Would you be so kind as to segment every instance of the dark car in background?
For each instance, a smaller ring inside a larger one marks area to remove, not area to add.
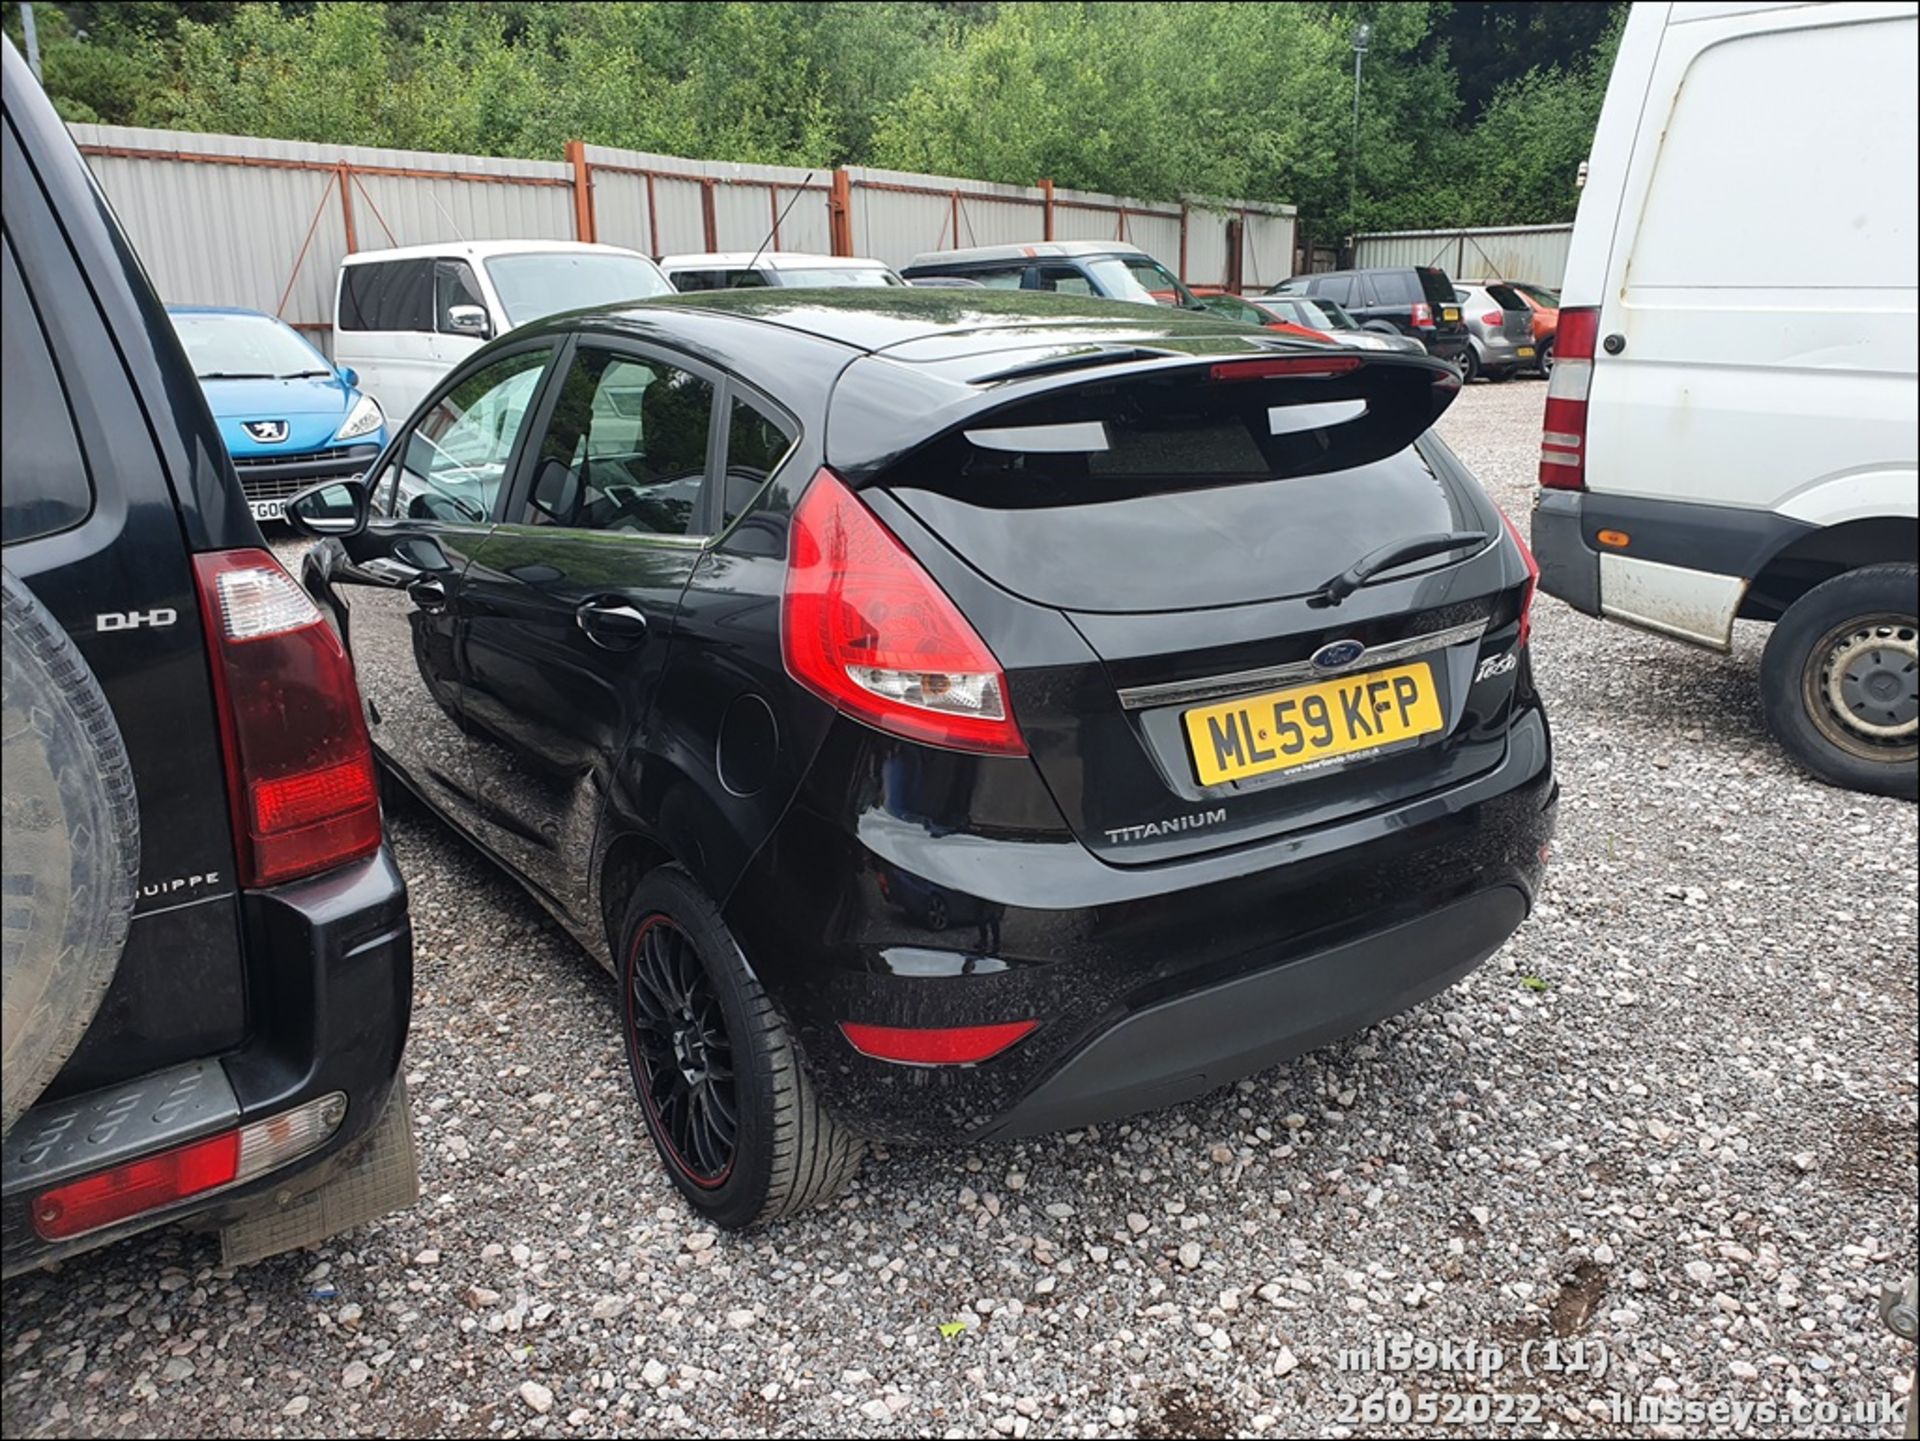
[[[992,289],[1013,289],[1196,308],[1198,299],[1174,274],[1140,247],[1124,241],[1048,241],[928,252],[918,255],[898,273],[910,283],[922,278],[963,278]]]
[[[505,335],[457,367],[394,439],[364,485],[332,485],[295,500],[289,517],[316,535],[304,576],[347,637],[381,762],[512,874],[618,978],[619,1015],[640,1114],[682,1196],[714,1223],[739,1227],[831,1196],[857,1168],[864,1140],[943,1142],[1083,1126],[1198,1095],[1436,994],[1495,951],[1530,910],[1555,812],[1549,733],[1527,649],[1536,571],[1512,526],[1429,428],[1459,390],[1458,370],[1425,357],[1350,351],[1171,309],[1060,295],[903,289],[734,290],[555,317]]]
[[[1463,376],[1467,382],[1482,376],[1492,381],[1504,381],[1521,371],[1536,368],[1539,354],[1533,339],[1533,310],[1512,287],[1496,282],[1486,285],[1463,283],[1454,292],[1469,327],[1470,347],[1465,358]]]
[[[372,757],[349,659],[308,596],[268,553],[181,344],[60,120],[11,44],[4,45],[4,269],[0,555],[4,562],[4,1100],[0,1227],[7,1275],[170,1220],[220,1228],[229,1265],[302,1245],[411,1201],[417,1189],[409,1112],[398,1068],[410,1017],[412,950],[406,891],[383,837]]]
[[[1330,299],[1344,308],[1366,329],[1390,331],[1417,339],[1432,356],[1463,366],[1470,349],[1468,329],[1451,280],[1439,269],[1428,265],[1340,270],[1293,277],[1273,288],[1272,294]]]
[[[1336,303],[1330,300],[1268,294],[1255,297],[1234,297],[1266,317],[1269,324],[1286,324],[1325,336],[1353,349],[1388,351],[1418,355],[1426,355],[1426,347],[1420,342],[1387,329],[1364,329]]]

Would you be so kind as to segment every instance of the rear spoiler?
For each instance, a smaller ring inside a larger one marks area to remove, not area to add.
[[[1397,454],[1428,429],[1455,399],[1462,381],[1453,366],[1427,356],[1315,346],[1276,347],[1258,340],[1231,344],[1210,337],[1203,347],[1097,345],[1010,352],[1001,368],[959,379],[938,365],[904,363],[879,355],[864,356],[843,370],[830,400],[825,462],[855,488],[869,484],[909,454],[959,431],[991,428],[1003,433],[1021,425],[1074,426],[1075,392],[1084,392],[1089,410],[1127,385],[1196,384],[1225,386],[1249,410],[1362,403],[1339,421],[1300,427],[1286,442],[1289,473],[1348,468]],[[1019,449],[997,441],[993,448]]]

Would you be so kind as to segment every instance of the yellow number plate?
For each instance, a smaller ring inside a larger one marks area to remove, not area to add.
[[[1535,349],[1531,346],[1517,347],[1516,352],[1519,357],[1523,359],[1532,359],[1535,355]]]
[[[1183,716],[1199,784],[1212,786],[1380,747],[1440,730],[1444,723],[1430,666],[1423,662],[1341,678],[1189,710]]]
[[[1461,316],[1458,307],[1448,306],[1442,308],[1442,318],[1444,322],[1450,323],[1457,322]]]

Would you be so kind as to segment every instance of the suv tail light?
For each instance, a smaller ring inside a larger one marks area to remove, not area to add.
[[[1530,640],[1531,624],[1531,612],[1537,592],[1540,568],[1531,548],[1519,529],[1501,507],[1501,518],[1526,567],[1527,575],[1520,602],[1518,639],[1515,648],[1525,647]]]
[[[1428,329],[1434,328],[1433,311],[1431,305],[1425,302],[1417,302],[1412,304],[1410,322],[1415,328]]]
[[[340,641],[301,586],[266,551],[248,549],[198,555],[194,564],[222,732],[241,886],[264,887],[316,873],[376,852],[382,833],[372,755],[353,672]]]
[[[1585,448],[1589,396],[1598,329],[1598,307],[1561,308],[1554,340],[1555,357],[1546,401],[1538,481],[1545,488],[1585,490]]]
[[[782,619],[782,644],[787,669],[794,679],[845,713],[886,732],[945,748],[992,754],[1024,755],[1027,747],[1009,708],[1005,678],[997,659],[942,590],[890,532],[830,470],[822,468],[803,495],[793,517]]]

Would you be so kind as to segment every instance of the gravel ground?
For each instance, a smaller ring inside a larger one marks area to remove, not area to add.
[[[1508,1396],[1516,1434],[1648,1434],[1616,1421],[1608,1397],[1901,1404],[1912,1356],[1876,1319],[1876,1289],[1916,1264],[1916,809],[1826,788],[1796,772],[1761,731],[1755,688],[1761,631],[1722,660],[1541,601],[1535,659],[1553,712],[1565,795],[1554,864],[1537,912],[1501,954],[1457,989],[1371,1031],[1199,1102],[1097,1131],[961,1151],[881,1155],[843,1206],[740,1238],[698,1227],[660,1175],[626,1084],[609,979],[507,883],[418,811],[394,818],[395,846],[414,890],[419,980],[409,1065],[426,1189],[418,1208],[309,1252],[228,1273],[208,1239],[163,1231],[9,1284],[3,1318],[6,1434],[108,1434],[1285,1435],[1446,1431],[1446,1426],[1368,1422],[1354,1399],[1399,1385],[1412,1406]],[[1440,428],[1517,519],[1529,504],[1542,385],[1473,386]],[[1474,1370],[1381,1376],[1342,1369],[1340,1351],[1398,1337],[1479,1347],[1450,1359]],[[1659,1433],[1893,1435],[1890,1421],[1696,1423]],[[1543,1342],[1562,1338],[1606,1373],[1551,1372]]]

